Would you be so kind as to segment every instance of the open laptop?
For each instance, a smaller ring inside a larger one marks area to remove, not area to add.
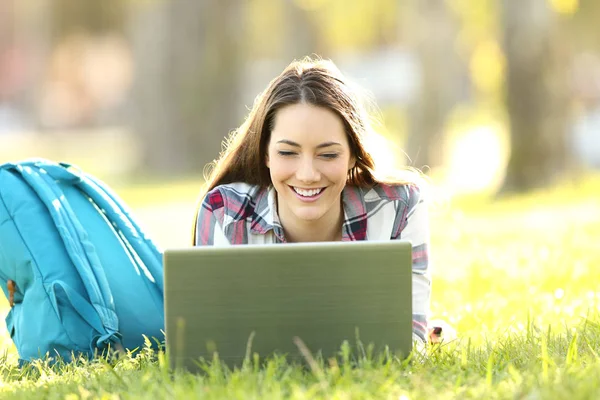
[[[301,360],[298,338],[313,355],[320,354],[327,359],[338,354],[345,340],[356,350],[357,336],[365,348],[371,343],[376,353],[388,347],[393,354],[408,356],[412,345],[412,311],[411,244],[405,241],[391,241],[381,242],[363,241],[359,242],[340,242],[199,247],[167,250],[164,254],[166,345],[171,367],[197,370],[198,359],[213,360],[214,351],[228,366],[241,365],[246,355],[258,353],[261,358],[275,354],[285,354],[288,360]]]

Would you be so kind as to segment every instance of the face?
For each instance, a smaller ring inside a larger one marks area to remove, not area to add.
[[[340,195],[346,183],[348,171],[355,165],[341,118],[329,109],[306,104],[295,104],[279,109],[275,116],[274,125],[267,151],[266,165],[269,169],[272,183],[277,192],[278,207],[280,215],[304,221],[317,221],[328,216],[339,216],[341,206]]]

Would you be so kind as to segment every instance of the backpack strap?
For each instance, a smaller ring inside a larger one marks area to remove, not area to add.
[[[92,200],[115,228],[125,236],[127,244],[133,249],[131,255],[140,268],[151,281],[155,282],[162,294],[164,291],[162,260],[162,254],[156,246],[143,232],[134,219],[130,217],[130,212],[119,197],[104,183],[91,175],[79,171],[72,165],[65,163],[48,163],[43,165],[44,170],[55,179],[60,180],[72,181]]]
[[[134,218],[130,218],[130,212],[123,201],[106,185],[98,179],[90,175],[86,175],[78,185],[103,211],[111,223],[124,235],[134,251],[134,255],[141,260],[140,267],[150,273],[149,279],[155,282],[162,294],[164,291],[163,273],[162,262],[162,253],[150,238],[145,235],[143,230],[139,227]]]
[[[53,164],[42,161],[32,161],[18,164],[13,166],[36,193],[47,208],[56,226],[68,253],[81,278],[91,304],[91,308],[87,301],[73,291],[63,288],[73,306],[86,322],[100,333],[93,344],[99,348],[105,347],[109,343],[120,345],[120,336],[118,332],[118,319],[109,285],[93,245],[88,239],[87,234],[55,181],[56,178],[69,183],[78,183],[68,174],[60,177],[49,176],[45,168]],[[97,324],[99,316],[101,325]]]

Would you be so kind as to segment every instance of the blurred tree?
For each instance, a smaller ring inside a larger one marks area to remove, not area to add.
[[[573,14],[573,17],[570,21],[569,28],[572,32],[572,37],[576,42],[580,50],[585,50],[589,51],[600,52],[600,29],[598,29],[597,24],[600,19],[600,2],[596,0],[579,0],[579,6]]]
[[[40,124],[39,109],[40,93],[44,82],[48,60],[52,47],[51,33],[54,22],[50,17],[55,6],[55,0],[10,0],[2,5],[11,8],[14,13],[13,29],[15,43],[25,54],[26,62],[20,71],[24,76],[25,85],[22,97],[18,100],[28,120],[35,126]],[[3,39],[9,39],[3,33]]]
[[[127,14],[127,3],[122,0],[105,0],[98,2],[63,0],[53,0],[54,4],[49,17],[53,21],[52,30],[53,37],[55,42],[59,41],[69,34],[79,33],[83,32],[91,34],[100,34],[117,31],[122,31],[125,26]]]
[[[410,110],[409,134],[406,147],[406,151],[411,160],[411,165],[417,168],[435,168],[443,163],[443,147],[444,129],[447,116],[460,100],[464,84],[465,68],[455,49],[455,41],[459,28],[454,16],[445,1],[433,0],[414,0],[410,11],[413,17],[408,21],[412,37],[411,41],[419,60],[421,76],[420,89],[416,99],[411,105]]]
[[[243,19],[245,2],[241,0],[221,0],[199,1],[174,0],[170,1],[132,2],[131,19],[133,43],[137,69],[134,90],[134,126],[146,143],[145,164],[154,174],[162,172],[201,172],[207,163],[218,155],[223,138],[239,124],[242,112],[239,100],[239,86],[245,55],[242,39],[244,35]]]
[[[292,0],[248,0],[247,5],[245,19],[245,23],[247,27],[245,38],[245,45],[253,59],[267,59],[272,60],[276,58],[286,49],[284,37],[281,33],[285,31],[287,25],[287,21],[285,17],[285,5]]]
[[[245,43],[252,60],[280,60],[282,65],[286,65],[294,59],[299,59],[314,53],[322,54],[324,50],[321,38],[323,37],[321,28],[318,24],[314,10],[303,7],[303,3],[298,0],[250,0],[247,4],[246,16],[247,32]]]
[[[511,153],[502,192],[521,191],[549,184],[566,168],[567,162],[566,136],[568,119],[567,75],[565,70],[568,60],[568,50],[555,13],[550,9],[548,0],[501,1],[504,32],[504,45],[507,63],[506,80],[506,104],[510,121]]]
[[[325,51],[320,44],[318,38],[322,35],[319,35],[319,28],[311,11],[299,6],[298,1],[292,0],[283,0],[284,8],[284,21],[286,21],[284,30],[286,33],[284,50],[280,53],[286,61],[290,62],[294,59],[300,59],[313,53],[317,54],[324,55]]]
[[[338,52],[367,52],[377,48],[395,43],[397,39],[398,25],[398,9],[402,7],[397,0],[356,1],[338,0],[292,0],[305,8],[314,11],[314,16],[322,33],[320,39],[323,43],[325,48],[334,49]]]

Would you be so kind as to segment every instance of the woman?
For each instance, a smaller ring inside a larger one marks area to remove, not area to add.
[[[434,334],[427,329],[427,317],[430,299],[430,278],[428,268],[428,247],[429,237],[427,209],[423,199],[422,188],[417,179],[399,179],[383,178],[381,172],[375,168],[375,159],[365,150],[364,139],[370,132],[368,119],[358,100],[337,68],[329,61],[305,59],[291,63],[258,97],[246,121],[228,140],[226,149],[215,164],[200,199],[194,232],[194,245],[264,244],[269,243],[409,239],[413,246],[413,337],[423,342]]]

